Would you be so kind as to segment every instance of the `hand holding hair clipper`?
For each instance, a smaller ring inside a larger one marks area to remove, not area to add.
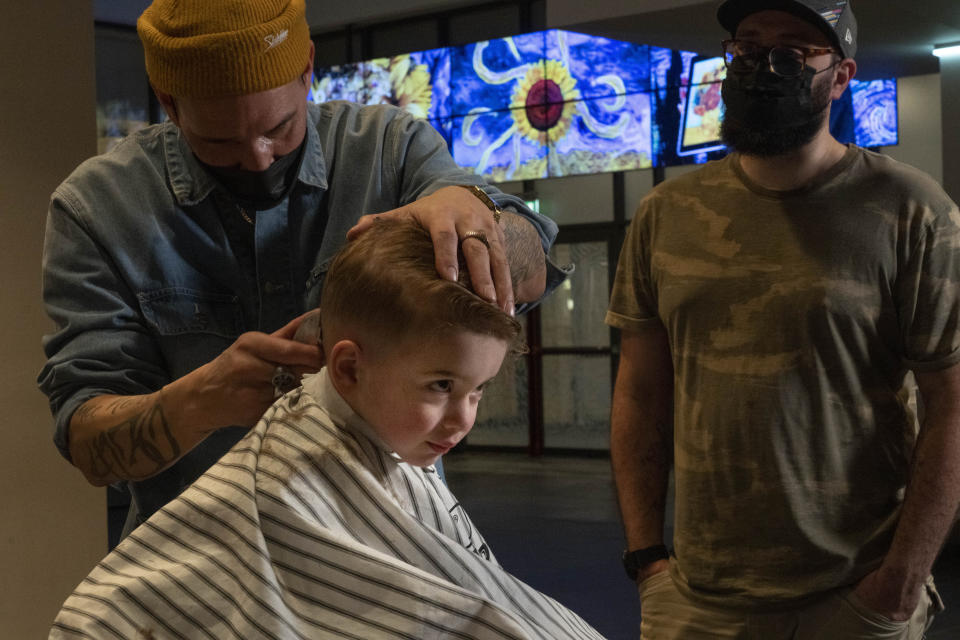
[[[315,309],[305,314],[292,339],[307,344],[316,344],[321,347],[322,341],[320,316],[320,309]],[[298,377],[283,365],[278,365],[275,369],[271,381],[274,387],[274,397],[277,398],[300,385]]]

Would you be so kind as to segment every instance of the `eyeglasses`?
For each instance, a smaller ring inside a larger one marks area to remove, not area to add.
[[[754,70],[761,64],[765,62],[769,64],[769,69],[774,73],[780,76],[789,78],[800,76],[806,65],[807,58],[821,55],[838,53],[832,48],[809,48],[790,46],[763,47],[748,41],[733,39],[723,40],[724,61],[727,68],[734,72],[749,72]]]

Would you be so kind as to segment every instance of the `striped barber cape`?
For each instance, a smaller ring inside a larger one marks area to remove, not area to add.
[[[548,640],[602,638],[581,617],[512,576],[500,566],[458,502],[432,468],[421,469],[399,461],[338,395],[323,370],[276,402],[249,434],[187,490],[141,525],[101,561],[66,600],[51,629],[50,638],[194,638],[281,639],[346,638],[364,640],[383,638],[539,639]]]

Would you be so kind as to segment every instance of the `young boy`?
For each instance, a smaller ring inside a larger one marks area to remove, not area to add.
[[[68,599],[53,626],[51,637],[363,638],[601,638],[575,614],[510,575],[494,559],[484,541],[431,465],[470,431],[484,386],[495,376],[506,354],[520,350],[518,323],[459,284],[438,278],[429,233],[410,221],[384,221],[345,247],[331,264],[322,293],[321,318],[326,367],[276,402],[250,434],[182,494],[139,527],[99,564]]]

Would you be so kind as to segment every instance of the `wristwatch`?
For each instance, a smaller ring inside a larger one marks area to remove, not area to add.
[[[659,560],[669,558],[669,553],[665,545],[660,544],[633,551],[624,550],[622,557],[623,565],[628,576],[632,581],[636,581],[639,573],[643,568]]]
[[[501,208],[490,198],[482,188],[476,185],[458,185],[470,191],[489,208],[493,215],[495,223],[500,224],[501,219],[503,212]]]

